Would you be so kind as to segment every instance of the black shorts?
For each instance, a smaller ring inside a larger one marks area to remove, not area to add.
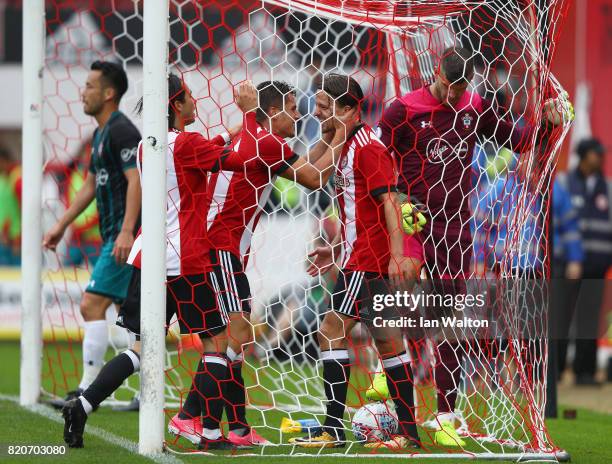
[[[220,289],[217,296],[222,309],[229,313],[244,312],[251,313],[251,293],[248,278],[244,271],[242,261],[234,254],[228,251],[214,249],[210,251],[210,256],[216,278]]]
[[[211,337],[223,331],[227,325],[228,321],[227,314],[217,305],[216,294],[216,277],[211,273],[192,275],[167,277],[166,300],[166,331],[169,326],[172,318],[176,313],[181,333],[185,334],[198,333]],[[141,269],[134,269],[126,299],[120,307],[116,324],[138,335],[140,334],[141,283]]]
[[[377,316],[387,317],[386,310],[384,314],[374,311],[373,303],[375,295],[385,295],[392,292],[389,282],[387,277],[376,273],[360,271],[355,271],[343,269],[339,272],[337,281],[334,288],[330,304],[330,309],[334,311],[349,317],[361,320],[366,323],[370,323]]]

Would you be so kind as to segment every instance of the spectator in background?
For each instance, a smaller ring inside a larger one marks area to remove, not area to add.
[[[602,173],[603,158],[605,151],[601,143],[595,137],[581,140],[576,150],[580,160],[578,167],[566,175],[558,176],[559,183],[568,191],[579,218],[584,258],[575,311],[576,343],[576,352],[573,366],[577,385],[595,385],[598,329],[603,296],[605,274],[612,263],[612,182],[605,179]],[[564,353],[560,352],[560,358],[562,367],[565,361]]]
[[[552,297],[553,319],[550,321],[556,329],[554,333],[554,340],[558,340],[558,370],[557,374],[559,378],[565,367],[569,330],[580,285],[584,255],[582,244],[578,214],[571,201],[571,197],[562,176],[555,179],[553,190],[552,219],[552,233],[553,255],[551,265],[551,272],[553,287]]]
[[[22,177],[21,166],[16,162],[8,149],[4,147],[0,147],[0,265],[12,265],[16,266],[20,264],[21,219],[21,205]]]

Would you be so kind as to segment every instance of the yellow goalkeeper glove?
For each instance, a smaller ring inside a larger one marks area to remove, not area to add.
[[[409,202],[402,204],[401,208],[402,212],[402,223],[404,232],[409,235],[413,235],[418,232],[422,231],[424,226],[427,222],[425,215],[413,204]]]
[[[558,97],[549,99],[544,102],[543,109],[545,120],[555,126],[565,125],[571,123],[575,118],[575,111],[573,106],[569,99],[568,93],[564,91]]]

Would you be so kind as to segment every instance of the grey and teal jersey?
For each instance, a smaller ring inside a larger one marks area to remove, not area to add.
[[[126,208],[127,180],[124,174],[126,170],[136,168],[136,156],[138,144],[141,138],[139,131],[135,126],[123,113],[116,111],[111,116],[104,127],[95,131],[93,136],[91,160],[89,170],[91,174],[95,175],[96,193],[96,199],[99,215],[100,233],[104,242],[113,242],[121,230]]]

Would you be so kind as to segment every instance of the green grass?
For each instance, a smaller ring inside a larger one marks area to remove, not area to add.
[[[608,448],[604,437],[612,436],[612,417],[580,409],[576,420],[547,420],[548,430],[554,442],[572,455],[572,461],[579,463],[597,463],[612,462],[612,451]],[[62,445],[62,423],[57,423],[20,408],[10,401],[0,401],[0,462],[46,462],[59,461],[59,457],[7,457],[3,448],[8,444],[45,444]],[[262,411],[249,409],[249,421],[255,426],[267,424],[278,428],[282,415],[281,411],[265,408],[273,401],[269,390],[277,389],[280,382],[278,375],[283,377],[282,387],[287,389],[285,400],[302,390],[314,392],[313,383],[319,381],[313,371],[305,370],[309,382],[301,382],[296,369],[282,375],[278,364],[273,363],[245,371],[246,384],[251,384],[257,379],[263,387],[249,390],[251,402],[259,405]],[[78,382],[78,361],[80,354],[77,345],[48,348],[43,377],[44,387],[50,391],[53,384],[59,386],[55,392],[62,394]],[[61,462],[115,462],[119,463],[146,462],[142,457],[86,433],[84,450],[67,450],[67,455],[61,457]],[[103,407],[91,416],[87,426],[95,426],[134,442],[138,442],[138,415],[134,413],[119,413]],[[18,395],[19,371],[19,346],[15,343],[0,343],[0,360],[3,370],[0,380],[0,394]],[[354,370],[352,378],[352,387],[349,393],[349,403],[360,404],[359,392],[368,381],[364,375]],[[333,464],[355,463],[355,459],[324,455],[338,450],[325,450],[316,458],[318,462]],[[178,371],[174,381],[189,385],[188,367],[195,365],[195,358],[188,356],[180,362],[186,368]],[[257,429],[277,444],[281,437],[271,429]],[[189,451],[190,443],[181,441],[170,446],[179,451]],[[284,454],[291,451],[290,446],[276,449],[267,449],[266,454]],[[268,456],[265,463],[286,463],[287,458]],[[204,457],[180,455],[179,459],[185,462],[194,462]],[[474,442],[467,445],[467,449],[474,452],[483,451],[482,446]],[[431,446],[431,437],[421,429],[421,436],[426,446]],[[294,457],[290,462],[302,463],[313,462],[311,458]],[[259,459],[235,457],[238,462],[258,462]],[[365,453],[370,450],[356,445],[351,451]],[[432,391],[423,391],[427,403],[432,401]],[[448,463],[453,460],[435,460],[427,459],[422,462]],[[122,399],[129,399],[129,393],[122,393]],[[310,415],[302,413],[294,416],[302,418]],[[316,399],[310,398],[310,404],[317,404]],[[487,445],[490,450],[496,450],[495,445]],[[173,437],[167,436],[168,443],[172,443]],[[300,400],[307,402],[308,397],[304,396]],[[435,452],[443,452],[439,447]]]

